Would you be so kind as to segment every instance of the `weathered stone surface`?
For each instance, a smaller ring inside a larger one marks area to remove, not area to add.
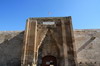
[[[74,38],[73,40],[73,33],[72,24],[71,20],[72,21],[70,16],[66,17],[48,17],[44,18],[46,17],[40,18],[29,18],[27,21],[25,32],[24,43],[23,49],[21,66],[25,66],[29,65],[33,66],[31,65],[35,64],[39,66],[41,65],[42,66],[47,66],[48,64],[48,66],[52,64],[55,66],[77,66],[76,54],[76,50],[73,48],[75,47],[73,42]],[[43,61],[40,63],[38,64],[38,62],[40,62],[36,60],[40,59],[39,60],[41,59]],[[39,58],[39,53],[41,53],[41,58],[39,59],[38,56]],[[43,51],[39,51],[40,47],[42,50]],[[53,23],[51,26],[50,23]],[[48,23],[50,24],[45,24]]]
[[[94,30],[90,29],[91,30],[87,29],[88,30],[75,30],[74,34],[75,38],[76,50],[77,50],[87,42],[90,38],[94,36],[96,38],[89,43],[88,44],[84,49],[79,52],[77,52],[77,56],[78,62],[87,63],[92,63],[97,62],[95,63],[100,63],[100,47],[99,49],[100,45],[100,37],[99,33],[100,35],[100,30],[98,29],[99,30],[94,29],[96,30],[92,29]]]
[[[0,31],[0,66],[16,66],[17,65],[18,66],[20,63],[21,50],[22,46],[23,38],[23,32],[21,31]]]
[[[75,40],[76,50],[77,50],[87,42],[91,37],[91,36],[95,36],[96,38],[91,42],[82,50],[79,52],[77,52],[77,58],[79,63],[81,62],[83,63],[79,65],[82,66],[86,66],[84,65],[88,66],[92,66],[91,64],[95,65],[95,66],[99,65],[97,66],[100,66],[99,63],[100,65],[100,34],[99,36],[100,32],[100,29],[86,29],[84,30],[75,30],[74,32]],[[21,51],[23,43],[23,36],[24,32],[22,31],[0,31],[0,66],[20,66]],[[87,64],[89,65],[86,65]]]

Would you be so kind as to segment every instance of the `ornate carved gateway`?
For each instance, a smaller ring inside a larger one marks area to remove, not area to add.
[[[72,26],[71,17],[48,17],[44,18],[29,18],[27,21],[26,29],[25,32],[24,43],[22,55],[22,62],[21,66],[77,66],[76,56],[76,52],[74,46],[75,48],[74,43],[73,31]]]

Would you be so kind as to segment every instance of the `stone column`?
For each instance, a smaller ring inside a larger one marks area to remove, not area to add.
[[[28,19],[28,20],[25,32],[24,43],[24,51],[23,55],[24,53],[22,60],[23,58],[22,65],[20,66],[24,66],[33,65],[31,64],[36,65],[36,41],[37,27],[37,21],[35,20]]]
[[[66,33],[65,24],[63,20],[61,20],[62,26],[61,24],[62,28],[62,34],[63,46],[63,50],[64,62],[64,66],[68,66],[68,59],[67,46],[66,37]]]
[[[77,66],[77,63],[76,58],[77,60],[76,56],[76,52],[74,42],[73,32],[71,20],[71,17],[67,17],[69,18],[64,18],[61,20],[62,24],[62,34],[63,46],[64,60],[64,66]]]

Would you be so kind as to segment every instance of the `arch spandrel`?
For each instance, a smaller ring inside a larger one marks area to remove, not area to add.
[[[38,51],[39,47],[44,39],[48,30],[49,29],[41,29],[37,31],[37,35],[38,33],[37,38],[36,44],[37,46],[36,47]]]

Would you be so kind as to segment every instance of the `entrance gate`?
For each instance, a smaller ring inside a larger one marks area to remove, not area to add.
[[[42,60],[42,66],[51,66],[49,65],[54,66],[52,65],[57,66],[57,65],[60,66],[77,66],[76,53],[74,41],[73,32],[72,24],[71,20],[72,21],[71,17],[47,17],[45,18],[29,18],[27,21],[25,33],[24,39],[24,43],[22,55],[22,62],[21,66],[29,66],[27,65],[37,66],[37,65],[39,61],[40,63],[40,59],[38,62],[38,58],[40,56],[44,58],[41,58]],[[41,49],[41,52],[38,52],[39,48]],[[42,49],[40,48],[43,44],[43,48]],[[50,55],[52,56],[49,56]]]
[[[43,57],[42,60],[42,66],[57,66],[57,62],[56,57],[48,55],[48,56]]]

